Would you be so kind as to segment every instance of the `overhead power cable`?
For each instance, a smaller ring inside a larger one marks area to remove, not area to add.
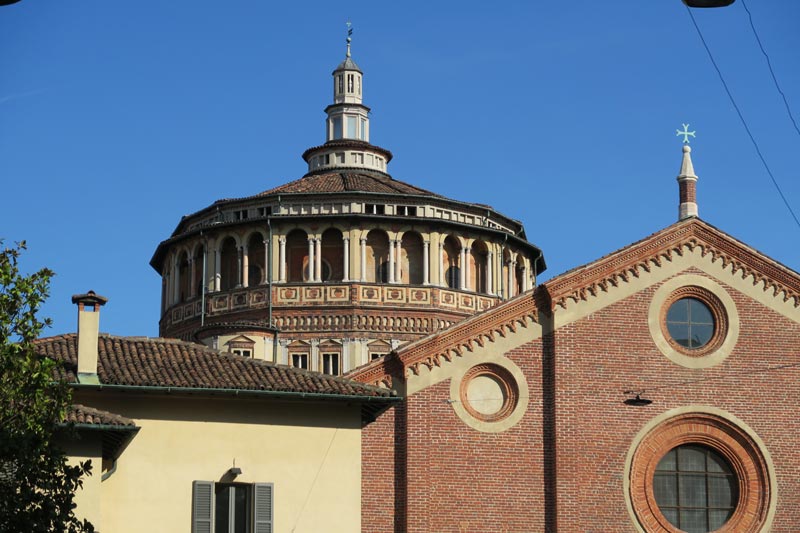
[[[794,117],[785,94],[780,86],[768,55],[756,30],[751,13],[744,0],[741,0],[744,8],[747,13],[750,25],[759,47],[766,60],[768,68],[772,77],[775,86],[782,98],[788,115],[798,136],[800,136],[800,130]]]
[[[789,211],[799,229],[800,227],[800,220],[792,208],[778,183],[768,165],[744,117],[731,92],[727,84],[693,15],[691,9],[687,5],[686,9],[706,51],[731,102],[753,145],[758,156],[778,193]]]

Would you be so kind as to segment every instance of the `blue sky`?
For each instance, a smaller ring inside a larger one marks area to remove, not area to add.
[[[345,21],[354,24],[353,58],[365,72],[365,103],[371,107],[371,141],[395,153],[389,169],[394,177],[456,199],[487,204],[525,223],[528,238],[543,249],[549,268],[541,280],[595,259],[675,222],[677,215],[677,183],[682,146],[674,131],[686,122],[698,135],[692,144],[701,218],[795,270],[800,270],[800,232],[771,183],[727,97],[680,0],[612,0],[476,2],[388,2],[138,1],[134,2],[25,0],[0,9],[0,177],[3,195],[0,236],[8,242],[28,240],[23,266],[28,272],[46,265],[57,272],[45,311],[55,322],[48,335],[75,330],[77,314],[68,297],[92,289],[110,298],[101,318],[101,330],[124,335],[158,335],[160,278],[148,263],[158,243],[169,236],[182,215],[198,210],[218,199],[251,195],[304,175],[303,151],[324,141],[324,108],[331,100],[331,71],[344,57]],[[753,36],[741,0],[728,8],[693,12],[771,168],[796,212],[800,212],[800,144]],[[796,117],[800,109],[800,1],[750,0],[747,5]]]

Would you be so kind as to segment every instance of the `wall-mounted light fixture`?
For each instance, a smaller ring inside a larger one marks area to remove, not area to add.
[[[650,405],[653,401],[649,399],[643,398],[640,396],[646,391],[624,391],[624,394],[629,395],[634,395],[634,397],[626,399],[623,403],[630,406],[645,406]]]

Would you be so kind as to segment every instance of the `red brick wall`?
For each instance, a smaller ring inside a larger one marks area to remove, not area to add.
[[[515,427],[501,433],[483,433],[466,426],[448,404],[450,381],[440,382],[409,397],[404,405],[407,415],[407,442],[396,442],[394,459],[399,476],[394,487],[385,479],[369,479],[386,474],[392,464],[391,439],[380,432],[390,430],[392,417],[400,430],[405,412],[400,409],[366,428],[363,435],[363,463],[362,532],[401,532],[528,532],[544,530],[544,454],[542,446],[542,420],[540,344],[516,350],[507,355],[518,364],[529,378],[528,386],[531,392],[527,413]],[[407,512],[400,508],[393,524],[387,520],[392,499],[403,501],[403,492],[407,500]],[[380,495],[371,492],[382,491]]]
[[[513,532],[552,531],[599,533],[636,531],[627,510],[623,482],[626,457],[636,435],[651,419],[672,409],[692,405],[714,406],[741,419],[762,439],[774,463],[780,498],[772,532],[796,532],[800,523],[800,454],[797,439],[800,367],[766,368],[800,363],[800,326],[723,284],[737,305],[740,322],[739,340],[728,358],[717,367],[691,370],[670,361],[656,348],[648,327],[649,309],[655,286],[561,328],[546,337],[507,354],[527,375],[531,401],[526,414],[516,426],[499,434],[485,434],[469,428],[455,414],[448,402],[450,381],[439,383],[407,398],[407,443],[393,442],[386,432],[406,429],[395,419],[401,411],[390,413],[364,431],[363,532]],[[641,390],[654,403],[644,407],[625,406],[626,390]],[[404,502],[407,494],[408,510],[399,507],[394,523],[390,518],[392,501]],[[393,483],[386,478],[393,468],[398,472]]]
[[[761,372],[766,367],[798,363],[800,327],[731,288],[725,287],[736,303],[741,323],[739,339],[732,353],[723,363],[710,369],[691,370],[671,362],[654,346],[646,318],[655,287],[622,301],[557,331],[555,337],[556,360],[558,525],[560,530],[589,532],[634,531],[625,504],[623,478],[626,456],[636,435],[650,419],[674,408],[691,405],[710,405],[731,413],[749,425],[764,442],[774,461],[779,487],[780,500],[772,531],[796,532],[800,519],[800,454],[796,445],[797,400],[800,396],[800,372],[797,367]],[[649,407],[624,406],[624,390],[646,389],[645,397],[654,401]]]
[[[402,439],[403,431],[396,431],[395,424],[404,418],[405,406],[401,405],[393,408],[384,413],[375,421],[362,430],[362,529],[363,533],[394,532],[396,500],[395,484],[405,482],[404,462],[396,457],[397,453],[402,451],[402,447],[396,446],[395,436],[396,432]]]

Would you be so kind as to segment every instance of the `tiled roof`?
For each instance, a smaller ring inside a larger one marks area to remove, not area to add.
[[[230,390],[335,395],[358,397],[388,398],[395,395],[392,391],[362,384],[348,379],[320,374],[234,355],[221,353],[198,344],[172,339],[137,337],[122,337],[100,334],[98,341],[98,377],[101,384],[112,385],[201,389],[225,389]],[[36,345],[38,354],[63,362],[58,368],[56,377],[71,383],[77,383],[77,334],[66,334],[37,340]]]
[[[136,427],[135,422],[121,415],[97,409],[79,404],[74,404],[68,409],[63,423],[91,426],[117,426],[121,428],[132,428]]]
[[[333,172],[335,173],[313,174],[258,194],[257,196],[264,196],[277,194],[298,193],[366,192],[375,193],[421,195],[441,198],[441,196],[431,192],[401,181],[395,180],[387,175],[353,172]]]
[[[348,57],[338,65],[334,72],[342,70],[355,70],[359,72],[362,72],[355,62],[349,57]]]

